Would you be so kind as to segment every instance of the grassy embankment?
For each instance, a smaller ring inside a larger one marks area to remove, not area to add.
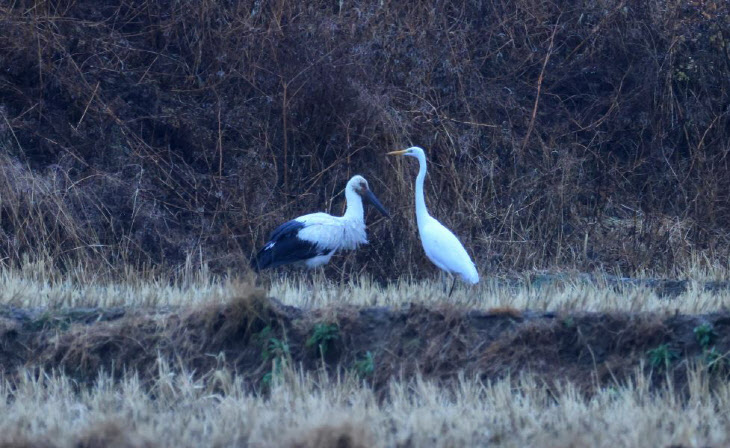
[[[439,446],[486,444],[501,446],[563,446],[571,444],[601,446],[681,445],[686,446],[727,444],[730,391],[726,384],[725,338],[718,327],[707,327],[703,343],[697,330],[706,322],[723,326],[729,291],[703,292],[705,281],[726,277],[721,272],[696,269],[685,274],[692,280],[689,290],[675,297],[660,297],[653,289],[594,284],[570,275],[553,284],[519,284],[496,278],[473,290],[459,289],[447,300],[440,283],[403,281],[383,288],[366,280],[346,284],[300,277],[274,278],[266,293],[245,281],[222,280],[205,272],[191,273],[175,282],[132,277],[123,282],[83,281],[57,275],[37,264],[18,270],[3,269],[0,303],[16,311],[50,306],[51,310],[25,315],[11,329],[3,319],[2,343],[6,350],[19,341],[37,345],[12,371],[4,370],[1,432],[9,447],[29,443],[44,446],[106,446],[189,446],[246,443],[264,446]],[[288,313],[286,306],[265,300],[267,296],[309,311]],[[360,310],[384,305],[390,307],[365,317]],[[119,315],[93,314],[99,305],[107,312],[122,307]],[[70,317],[67,307],[87,307],[83,313]],[[479,319],[487,319],[488,325],[479,329]],[[320,339],[308,344],[319,331]]]

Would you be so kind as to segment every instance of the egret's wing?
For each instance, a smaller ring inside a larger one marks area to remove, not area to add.
[[[421,232],[421,237],[425,252],[430,259],[440,268],[452,273],[461,275],[464,279],[473,283],[478,282],[478,274],[474,264],[464,247],[458,239],[451,231],[436,220],[434,218],[424,226]]]
[[[432,221],[423,226],[420,230],[421,238],[424,250],[429,258],[440,268],[450,272],[454,271],[455,265],[454,258],[454,253],[461,245],[454,235],[446,228],[436,221]]]

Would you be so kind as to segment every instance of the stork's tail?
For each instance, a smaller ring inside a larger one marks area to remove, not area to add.
[[[270,267],[273,263],[273,251],[269,248],[264,247],[251,259],[250,264],[252,269],[257,272]]]

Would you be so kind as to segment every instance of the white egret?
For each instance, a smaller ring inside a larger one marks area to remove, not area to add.
[[[424,181],[427,170],[427,165],[425,152],[422,148],[414,146],[404,150],[389,152],[388,155],[408,156],[415,157],[419,162],[419,171],[416,179],[415,204],[417,223],[420,237],[425,253],[432,263],[442,270],[455,277],[448,296],[452,293],[456,279],[455,275],[459,275],[464,281],[470,284],[475,284],[479,282],[479,276],[475,265],[463,246],[455,235],[447,228],[429,214],[426,205],[424,195]]]
[[[300,216],[277,227],[271,234],[267,242],[251,262],[252,268],[258,270],[289,264],[297,264],[312,268],[327,264],[337,250],[355,250],[359,245],[368,243],[364,218],[363,198],[371,203],[385,216],[389,214],[370,189],[367,180],[358,174],[348,181],[345,191],[346,210],[343,216],[339,217],[320,212]]]

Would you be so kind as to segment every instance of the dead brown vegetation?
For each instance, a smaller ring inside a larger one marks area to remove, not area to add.
[[[96,425],[80,435],[75,446],[77,448],[101,448],[105,447],[112,448],[150,448],[161,445],[145,439],[137,434],[126,425],[121,422],[106,421]]]
[[[383,279],[426,269],[411,218],[413,167],[385,160],[384,151],[414,143],[427,148],[431,163],[428,191],[430,209],[465,240],[480,265],[504,270],[552,266],[668,269],[697,251],[727,261],[730,247],[727,237],[730,72],[728,2],[717,0],[681,2],[616,0],[484,2],[260,2],[48,1],[15,1],[0,6],[0,116],[0,139],[4,153],[0,159],[0,259],[7,263],[44,253],[65,268],[82,261],[114,272],[121,264],[182,266],[190,254],[219,271],[240,267],[277,222],[314,210],[340,212],[343,200],[337,195],[350,175],[361,172],[396,215],[392,222],[371,219],[371,245],[357,254],[358,268]]]
[[[77,315],[78,319],[53,319],[53,312],[30,319],[4,317],[0,334],[0,373],[10,378],[21,368],[60,369],[80,383],[93,382],[102,371],[119,378],[135,371],[143,381],[158,377],[161,369],[192,372],[213,382],[221,371],[231,371],[258,390],[265,392],[287,364],[313,371],[346,372],[358,375],[379,391],[394,380],[421,377],[451,384],[463,374],[493,381],[529,373],[549,384],[559,385],[567,381],[588,393],[605,386],[622,384],[642,366],[656,371],[653,379],[660,384],[670,377],[679,389],[686,383],[688,367],[716,361],[711,373],[724,377],[728,371],[724,357],[730,349],[726,328],[730,319],[725,312],[702,315],[662,315],[655,313],[587,313],[483,312],[442,305],[429,307],[415,304],[399,309],[381,308],[342,308],[330,310],[326,320],[317,312],[309,312],[261,297],[255,289],[250,295],[238,297],[228,303],[175,310],[152,317],[137,308],[104,320],[90,318],[101,310],[89,309]],[[694,331],[704,323],[712,330],[712,355],[699,341]],[[667,364],[651,359],[649,352],[665,345],[672,351],[665,353]]]
[[[310,429],[305,433],[293,436],[290,447],[295,448],[365,448],[373,446],[373,437],[368,434],[368,430],[361,424],[344,423],[339,425],[324,425]]]
[[[62,282],[54,282],[55,293],[49,292],[44,272],[38,272],[31,283],[0,276],[9,293],[0,308],[0,447],[153,446],[484,446],[644,446],[648,438],[661,446],[674,444],[721,446],[727,445],[727,405],[730,401],[727,291],[705,291],[700,282],[679,296],[661,297],[641,285],[607,286],[572,284],[565,275],[556,277],[560,285],[503,285],[493,290],[482,284],[477,291],[457,290],[449,304],[439,283],[345,286],[332,283],[317,299],[298,294],[278,301],[246,281],[227,281],[226,290],[212,290],[206,278],[190,285],[197,293],[175,288],[157,297],[164,306],[153,307],[155,298],[137,302],[137,295],[115,285],[77,290]],[[49,303],[78,303],[83,307],[42,306],[43,300],[12,299],[19,286],[30,294],[42,294]],[[301,291],[301,279],[285,287],[275,284],[271,289]],[[99,304],[121,303],[130,296],[130,305],[98,308]],[[77,297],[59,302],[54,293]],[[148,289],[137,282],[134,292]],[[378,293],[377,303],[367,299]]]
[[[135,430],[119,422],[105,421],[91,426],[82,433],[75,436],[70,446],[77,448],[151,448],[165,445],[157,443],[153,443],[137,434]],[[29,437],[22,435],[22,431],[18,431],[18,435],[4,434],[0,440],[0,448],[53,448],[67,446],[67,443],[62,443],[49,437]]]

